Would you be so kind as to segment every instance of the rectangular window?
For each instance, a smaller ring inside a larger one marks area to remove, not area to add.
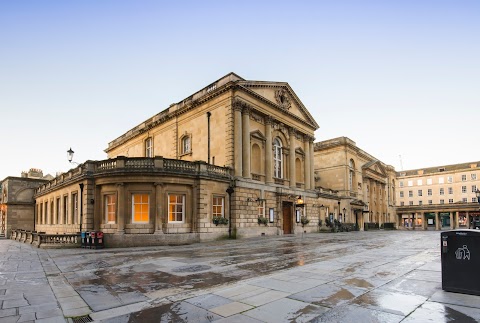
[[[466,198],[462,198],[462,202],[465,203],[469,202],[468,201],[468,199]]]
[[[432,196],[432,189],[428,189],[427,191],[427,195],[430,196]]]
[[[444,199],[440,199],[440,204],[444,204]]]
[[[452,176],[448,176],[447,178],[447,182],[449,183],[453,183],[453,177]]]
[[[56,214],[56,218],[57,224],[61,224],[62,217],[60,205],[61,206],[60,202],[62,200],[59,198],[57,198],[56,203],[56,210],[55,208]]]
[[[64,196],[63,199],[63,223],[66,224],[67,224],[68,214],[68,196]]]
[[[409,197],[413,197],[413,191],[410,190],[408,193],[409,193]]]
[[[438,183],[441,184],[445,183],[444,182],[444,178],[443,177],[439,177],[438,179]]]
[[[472,185],[472,192],[475,193],[477,189],[477,186],[476,185]]]
[[[76,193],[72,193],[72,208],[73,220],[74,224],[78,224],[80,222],[78,218],[78,194]]]
[[[419,197],[423,196],[423,191],[422,190],[418,190],[418,195]]]
[[[107,194],[109,195],[105,195],[105,223],[109,224],[113,224],[116,223],[116,195],[114,194]]]
[[[453,194],[453,188],[452,187],[448,187],[448,194]]]
[[[477,203],[477,198],[476,197],[472,197],[472,201],[473,203]]]
[[[413,186],[413,180],[409,180],[408,183],[409,188],[411,186]]]
[[[471,180],[476,180],[477,178],[476,173],[472,173],[471,176]]]
[[[409,205],[412,206],[413,205],[413,201],[409,201]]]
[[[428,185],[432,185],[433,181],[432,182],[432,178],[429,178],[426,180],[427,184]]]
[[[400,188],[404,187],[404,185],[403,181],[401,181],[400,180],[399,185]]]
[[[467,193],[467,186],[462,186],[462,193]]]
[[[454,200],[453,199],[449,199],[449,204],[452,204]]]
[[[418,205],[422,205],[423,203],[420,199],[418,202]]]
[[[147,138],[145,142],[145,157],[153,157],[153,152],[152,138]]]
[[[400,206],[404,206],[404,202],[402,202],[404,201],[400,202]]]
[[[428,200],[428,204],[431,205],[433,204],[433,200]]]
[[[442,195],[444,195],[444,188],[440,188],[439,194]]]
[[[169,205],[169,222],[182,222],[184,221],[185,209],[185,195],[171,194],[168,195]]]
[[[419,186],[423,185],[423,183],[422,179],[418,179],[417,182],[417,186]]]
[[[402,191],[400,191],[400,198],[403,198],[404,196],[404,192]]]
[[[258,207],[258,216],[261,217],[265,217],[265,201],[261,201],[260,205]]]
[[[149,221],[149,194],[132,194],[132,222],[135,223],[148,223]]]
[[[461,181],[466,181],[467,179],[467,175],[465,174],[463,174],[461,178],[463,180]]]
[[[224,197],[222,196],[213,196],[212,205],[212,216],[220,217],[224,217]]]

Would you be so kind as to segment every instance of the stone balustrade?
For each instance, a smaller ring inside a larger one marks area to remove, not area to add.
[[[64,248],[81,247],[81,240],[80,233],[73,233],[51,234],[47,234],[44,232],[30,231],[19,229],[12,229],[11,232],[10,239],[18,241],[37,246],[39,248]]]

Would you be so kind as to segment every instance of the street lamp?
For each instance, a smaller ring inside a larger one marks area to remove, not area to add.
[[[346,216],[346,208],[343,208],[343,221],[345,224]]]
[[[70,147],[68,151],[67,152],[67,158],[70,164],[71,163],[75,164],[77,165],[81,165],[78,163],[73,161],[73,158],[74,152],[71,147]]]

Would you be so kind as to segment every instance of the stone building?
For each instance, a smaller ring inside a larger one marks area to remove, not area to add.
[[[480,220],[479,206],[476,193],[480,185],[480,162],[474,162],[423,168],[397,172],[398,187],[397,192],[397,220],[400,227],[435,230],[458,228],[468,228]]]
[[[9,237],[10,232],[12,228],[20,228],[32,231],[36,229],[34,217],[35,213],[34,198],[34,190],[42,184],[46,183],[52,178],[50,174],[44,177],[41,170],[32,168],[27,172],[22,172],[21,177],[17,177],[9,176],[0,182],[0,235]]]
[[[101,230],[105,232],[107,245],[150,245],[166,243],[182,243],[212,239],[229,234],[244,236],[273,235],[318,231],[318,222],[326,216],[326,208],[334,209],[340,199],[337,193],[327,188],[316,189],[314,175],[314,132],[319,126],[290,86],[284,82],[250,81],[230,73],[126,132],[109,143],[106,151],[109,160],[89,161],[41,186],[36,193],[37,229],[48,232],[76,232],[82,230]],[[227,225],[213,222],[217,217],[229,219]],[[309,224],[302,223],[302,219],[309,219]]]
[[[314,150],[314,167],[315,185],[316,189],[329,188],[338,192],[339,200],[337,206],[327,211],[331,219],[336,219],[341,222],[347,222],[354,223],[362,228],[366,225],[372,228],[382,228],[387,222],[394,226],[395,218],[395,171],[393,167],[385,164],[356,146],[355,142],[345,136],[315,143]]]

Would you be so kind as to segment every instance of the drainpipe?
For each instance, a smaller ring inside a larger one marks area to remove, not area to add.
[[[228,234],[229,238],[231,238],[232,232],[232,195],[234,192],[233,186],[231,183],[226,191],[228,193],[229,199],[229,225]]]
[[[208,159],[207,163],[210,164],[210,122],[211,112],[207,112],[208,131]]]

